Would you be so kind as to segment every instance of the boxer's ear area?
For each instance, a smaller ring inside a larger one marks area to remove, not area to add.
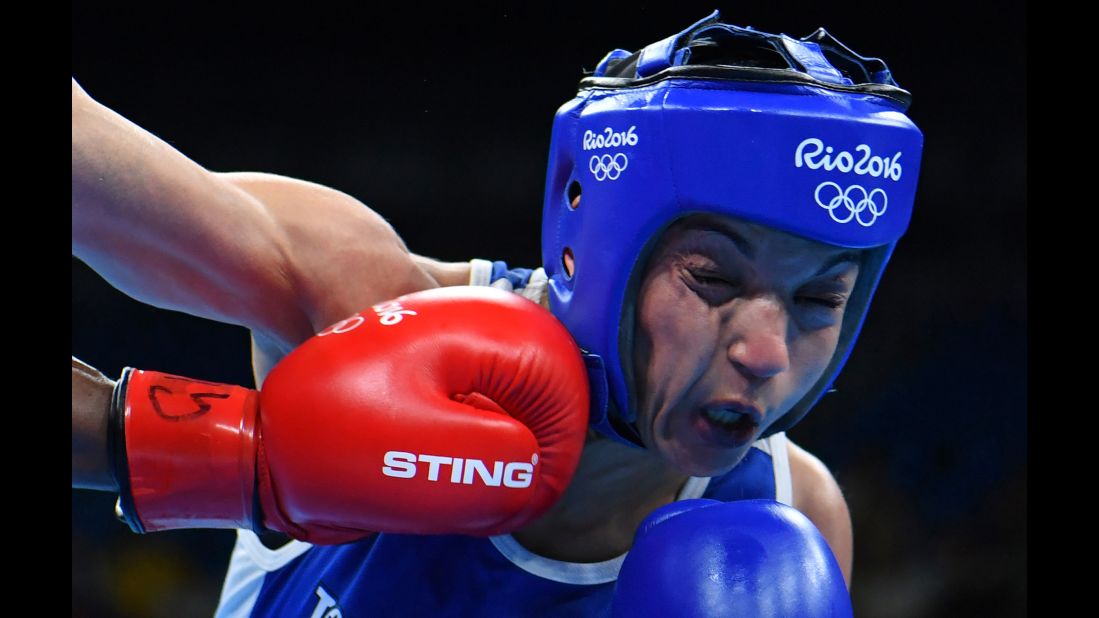
[[[562,265],[566,278],[570,279],[574,276],[575,270],[575,257],[570,247],[567,246],[563,249],[561,257]],[[579,182],[574,180],[569,186],[567,192],[568,201],[570,209],[577,210],[580,206],[582,190]]]
[[[566,246],[563,250],[562,255],[562,265],[567,278],[572,278],[575,270],[575,258],[571,249],[572,248]]]
[[[580,183],[574,180],[569,186],[567,193],[569,203],[572,210],[579,209],[582,191]]]
[[[630,410],[623,416],[632,422],[637,420],[635,413],[640,397],[636,376],[640,370],[639,366],[644,363],[650,351],[638,347],[637,336],[637,307],[644,277],[650,260],[659,242],[669,230],[679,222],[689,216],[690,212],[685,212],[665,225],[646,242],[632,267],[619,320],[619,339],[618,343],[620,363],[630,399],[628,403]]]
[[[466,394],[456,394],[452,396],[453,400],[458,402],[475,408],[507,415],[507,412],[498,404],[487,396],[477,392],[473,392]]]

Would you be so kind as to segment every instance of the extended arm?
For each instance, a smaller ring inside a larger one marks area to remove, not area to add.
[[[89,97],[74,80],[72,84],[72,252],[120,290],[141,302],[251,328],[288,350],[329,324],[378,301],[438,285],[423,267],[428,261],[416,259],[385,220],[353,198],[328,187],[267,174],[238,173],[226,174],[210,172],[151,134]]]

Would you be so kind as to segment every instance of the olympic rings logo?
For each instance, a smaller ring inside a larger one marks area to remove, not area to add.
[[[608,154],[598,155],[593,155],[589,162],[589,169],[597,181],[610,180],[615,180],[628,168],[628,159],[626,155],[622,153],[617,153],[613,155]]]
[[[861,185],[852,185],[846,189],[842,189],[836,182],[827,181],[821,183],[816,189],[814,195],[817,204],[828,211],[831,218],[838,223],[846,223],[854,219],[861,225],[865,227],[872,226],[878,218],[886,212],[888,199],[884,190],[876,188],[868,193]],[[826,195],[834,193],[828,200],[822,200],[822,192],[827,189]]]

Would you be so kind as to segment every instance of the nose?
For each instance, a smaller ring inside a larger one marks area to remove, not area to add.
[[[728,358],[737,368],[749,376],[759,378],[769,378],[789,369],[790,363],[787,339],[789,317],[783,305],[778,299],[771,297],[759,297],[745,300],[731,319],[734,335],[728,349]]]

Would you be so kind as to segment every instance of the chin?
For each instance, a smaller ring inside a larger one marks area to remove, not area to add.
[[[678,470],[684,474],[697,477],[711,477],[720,476],[729,472],[744,459],[751,445],[733,450],[687,449],[689,448],[674,449],[674,452],[664,452],[665,459]]]
[[[663,433],[653,432],[643,437],[643,441],[649,450],[659,453],[667,463],[683,474],[699,477],[712,477],[726,474],[744,459],[755,440],[751,440],[739,445],[721,445],[700,441],[691,427],[683,424],[682,418],[676,418],[674,423],[669,426],[669,431]]]

